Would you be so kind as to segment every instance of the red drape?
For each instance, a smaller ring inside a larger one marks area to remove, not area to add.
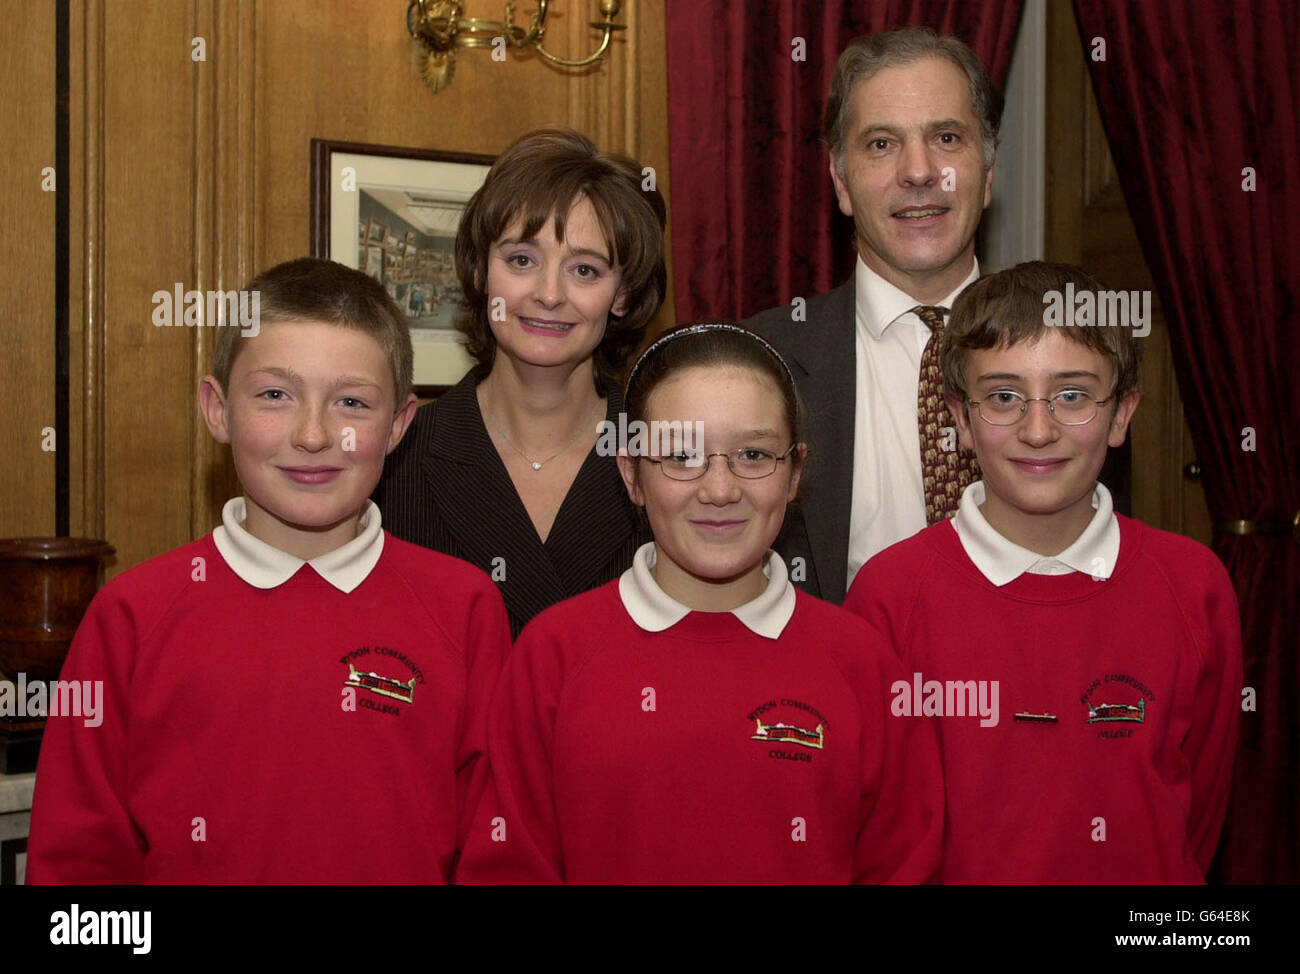
[[[1075,0],[1075,10],[1115,165],[1167,317],[1186,415],[1202,466],[1209,510],[1217,523],[1245,520],[1289,525],[1300,507],[1300,320],[1300,247],[1296,244],[1295,215],[1300,212],[1300,83],[1293,53],[1300,38],[1300,8],[1293,0],[1192,4],[1177,0]],[[1233,577],[1242,608],[1247,687],[1255,689],[1258,710],[1244,713],[1232,801],[1219,854],[1217,877],[1228,882],[1296,882],[1300,875],[1300,735],[1298,649],[1300,642],[1300,533],[1235,535],[1218,530],[1214,546]]]
[[[855,257],[852,222],[838,212],[820,138],[822,110],[838,53],[852,37],[912,25],[929,25],[942,34],[960,35],[980,56],[997,86],[1006,81],[1022,0],[953,1],[947,0],[828,0],[812,3],[789,0],[667,0],[671,206],[677,320],[713,315],[740,318],[792,300],[824,292],[848,279]],[[806,60],[797,60],[799,37]]]

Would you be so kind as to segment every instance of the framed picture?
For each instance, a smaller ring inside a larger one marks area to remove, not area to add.
[[[362,271],[383,283],[411,326],[417,394],[437,395],[461,379],[473,364],[454,325],[467,306],[454,271],[454,238],[465,204],[482,183],[493,160],[488,156],[315,139],[311,143],[311,210],[312,256],[334,260]],[[365,228],[359,239],[357,228]]]

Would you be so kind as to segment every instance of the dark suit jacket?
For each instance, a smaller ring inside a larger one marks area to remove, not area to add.
[[[403,539],[468,561],[497,578],[515,637],[532,617],[550,605],[610,581],[630,567],[635,550],[650,537],[641,527],[637,509],[629,500],[613,458],[589,453],[561,506],[547,540],[543,545],[484,426],[475,391],[481,374],[474,370],[438,400],[420,408],[402,444],[388,459],[383,476],[373,498],[381,509],[384,528]],[[607,402],[607,418],[616,422],[622,407],[622,393],[614,383],[604,382],[601,388]]]
[[[807,411],[804,438],[809,447],[809,460],[800,508],[791,512],[775,547],[791,567],[793,581],[810,593],[839,605],[846,595],[848,547],[851,513],[856,407],[856,284],[852,276],[846,284],[808,301],[805,321],[793,321],[791,305],[770,309],[743,322],[774,345],[789,364]],[[1120,448],[1110,451],[1099,478],[1111,491],[1117,512],[1130,514],[1131,438]],[[798,582],[792,558],[805,557],[807,581]]]
[[[791,569],[792,580],[807,592],[838,604],[846,595],[848,544],[853,476],[854,422],[856,410],[855,285],[852,277],[846,284],[807,301],[805,321],[793,321],[791,305],[769,309],[743,322],[775,346],[791,368],[806,411],[803,438],[808,444],[809,454],[800,506],[790,511],[776,547]],[[807,580],[798,581],[798,556],[803,558]]]

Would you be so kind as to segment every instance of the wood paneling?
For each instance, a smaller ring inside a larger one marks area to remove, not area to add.
[[[257,145],[256,96],[258,81],[255,5],[249,0],[200,0],[195,9],[199,33],[208,38],[215,54],[207,63],[211,70],[198,73],[194,104],[195,135],[191,147],[195,210],[192,278],[198,290],[235,290],[243,287],[259,269],[254,247],[259,229],[259,155],[239,148]],[[219,521],[221,505],[240,490],[227,447],[215,443],[192,406],[190,432],[193,462],[190,467],[190,537],[202,536]],[[191,390],[208,370],[216,335],[207,330],[196,330],[192,349]]]
[[[104,535],[117,547],[119,570],[190,540],[190,495],[195,407],[194,345],[202,333],[196,328],[155,326],[152,321],[154,292],[200,287],[194,273],[197,210],[194,181],[196,91],[220,54],[206,37],[208,62],[191,61],[191,39],[198,34],[190,5],[160,0],[156,2],[102,3],[101,116],[86,119],[100,142],[102,236],[98,241],[102,295],[102,386],[97,427],[102,425]]]
[[[102,242],[104,238],[103,105],[103,4],[89,1],[80,7],[70,26],[70,63],[69,67],[70,173],[68,184],[70,214],[69,371],[71,473],[69,489],[71,533],[104,539],[104,347],[105,299]]]
[[[180,282],[185,289],[237,289],[261,268],[309,252],[309,148],[312,137],[496,154],[522,133],[546,125],[569,125],[655,168],[661,191],[668,193],[667,87],[663,0],[624,3],[623,31],[603,64],[591,69],[561,72],[534,55],[494,62],[487,51],[462,51],[451,87],[434,95],[414,73],[414,45],[404,30],[405,0],[112,0],[73,0],[71,22],[71,172],[65,181],[72,207],[72,434],[71,531],[108,538],[119,550],[114,573],[211,530],[224,500],[239,489],[225,448],[213,444],[197,413],[194,390],[210,359],[213,333],[199,328],[155,328],[151,296]],[[25,358],[6,357],[4,368],[31,390],[37,373],[51,376],[50,391],[23,399],[28,413],[6,419],[6,439],[52,421],[52,383],[53,202],[37,200],[15,179],[6,188],[32,226],[5,271],[10,291],[32,304],[21,320]],[[7,120],[21,131],[50,133],[48,150],[35,138],[22,147],[34,159],[53,154],[53,16],[37,4],[12,4],[20,38],[49,33],[48,50],[23,42],[31,58],[7,58],[6,78],[42,97],[6,100]],[[53,460],[39,455],[5,470],[5,518],[21,496],[22,518],[7,533],[49,533],[53,526]],[[591,50],[596,0],[573,0],[553,6],[547,49],[567,57]],[[504,7],[493,0],[470,0],[471,15],[499,17]],[[206,61],[191,60],[194,37],[204,38]],[[671,294],[652,332],[670,324]],[[49,252],[31,249],[30,239],[49,240]]]
[[[1212,532],[1201,485],[1183,477],[1183,467],[1194,458],[1172,362],[1169,334],[1151,273],[1143,255],[1122,192],[1091,85],[1075,18],[1067,0],[1049,0],[1047,7],[1047,174],[1045,204],[1045,252],[1047,259],[1078,263],[1115,290],[1150,290],[1153,296],[1151,332],[1144,340],[1141,380],[1143,399],[1130,428],[1133,445],[1133,515],[1154,526],[1188,535],[1209,544]]]
[[[4,56],[0,60],[0,131],[5,132],[5,178],[0,181],[0,212],[4,213],[6,228],[0,248],[6,307],[0,319],[0,385],[7,391],[6,406],[0,413],[0,442],[5,460],[0,466],[0,536],[47,536],[55,532],[55,453],[42,449],[43,429],[55,427],[55,193],[42,190],[42,168],[55,166],[55,5],[6,0],[0,7],[4,17]],[[66,190],[69,173],[55,173],[56,192]],[[68,450],[69,444],[55,442],[57,449]]]

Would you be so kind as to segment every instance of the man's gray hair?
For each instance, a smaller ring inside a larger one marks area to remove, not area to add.
[[[852,109],[851,94],[856,83],[867,79],[885,68],[909,64],[926,57],[942,57],[958,67],[968,78],[973,113],[980,122],[985,169],[992,167],[995,156],[1004,102],[1003,95],[993,86],[981,61],[971,48],[955,36],[940,36],[928,27],[908,27],[889,32],[856,38],[847,46],[838,59],[826,106],[823,124],[823,138],[834,159],[842,179],[844,174],[844,153]]]

